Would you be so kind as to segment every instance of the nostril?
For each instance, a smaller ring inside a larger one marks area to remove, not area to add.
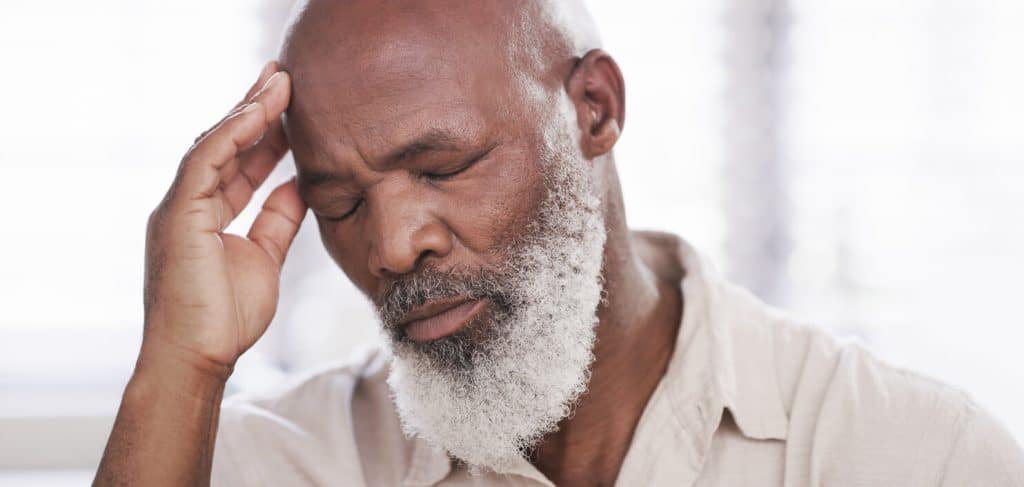
[[[423,205],[397,207],[392,205],[387,219],[376,218],[376,230],[370,250],[369,269],[379,277],[396,277],[413,272],[430,260],[447,256],[453,248],[453,236],[446,225]]]

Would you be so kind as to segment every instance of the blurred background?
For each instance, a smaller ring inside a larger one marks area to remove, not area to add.
[[[607,50],[619,61],[626,77],[628,120],[616,152],[631,226],[676,232],[704,251],[719,268],[766,300],[841,335],[855,337],[888,361],[958,385],[1003,421],[1019,439],[1024,438],[1024,313],[1019,305],[1024,271],[1024,44],[1024,4],[1019,0],[845,0],[719,0],[647,1],[589,0]],[[164,193],[180,158],[196,135],[220,118],[245,91],[266,59],[273,57],[290,2],[286,0],[108,0],[4,3],[0,8],[0,88],[5,95],[0,131],[0,485],[86,485],[97,464],[139,344],[142,314],[141,285],[146,217]],[[240,363],[231,390],[254,390],[272,386],[286,374],[341,358],[378,338],[370,308],[322,250],[315,227],[306,223],[286,264],[280,310],[267,335]],[[267,186],[288,177],[294,168],[286,160]],[[254,215],[246,212],[233,228],[244,231]]]

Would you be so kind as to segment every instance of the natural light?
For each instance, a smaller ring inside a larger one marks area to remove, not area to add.
[[[682,2],[591,0],[608,51],[619,60],[626,78],[628,114],[623,138],[616,151],[631,226],[677,232],[708,254],[714,263],[772,303],[838,333],[862,340],[886,359],[965,388],[1024,440],[1024,357],[1019,352],[1024,316],[1016,302],[1024,269],[1024,90],[1024,30],[1024,4],[1018,0],[960,1],[753,2],[701,0]],[[6,2],[0,9],[0,51],[7,67],[0,85],[8,95],[0,125],[0,204],[4,224],[0,228],[0,438],[37,446],[20,422],[47,418],[99,418],[99,431],[108,426],[137,353],[142,321],[141,292],[145,221],[163,194],[191,140],[235,103],[275,47],[290,2],[261,0],[155,2],[106,0],[99,2]],[[264,388],[286,373],[338,358],[377,336],[370,308],[324,253],[314,225],[304,226],[285,270],[281,306],[266,338],[242,361],[233,388]],[[104,438],[84,432],[56,456],[0,445],[0,470],[94,469]],[[277,170],[269,186],[293,172],[290,161]],[[233,228],[245,228],[254,215],[245,213]]]

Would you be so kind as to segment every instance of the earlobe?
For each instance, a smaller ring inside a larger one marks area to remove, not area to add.
[[[576,109],[578,125],[581,131],[581,148],[585,157],[591,159],[606,154],[611,151],[620,136],[625,114],[624,85],[621,73],[615,61],[606,53],[598,48],[589,52],[578,62],[567,80],[566,89]]]

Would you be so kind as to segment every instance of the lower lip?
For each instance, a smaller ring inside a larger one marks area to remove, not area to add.
[[[483,299],[469,301],[436,315],[409,323],[405,327],[405,333],[407,337],[416,342],[426,342],[450,335],[460,330],[481,312],[487,301]]]

